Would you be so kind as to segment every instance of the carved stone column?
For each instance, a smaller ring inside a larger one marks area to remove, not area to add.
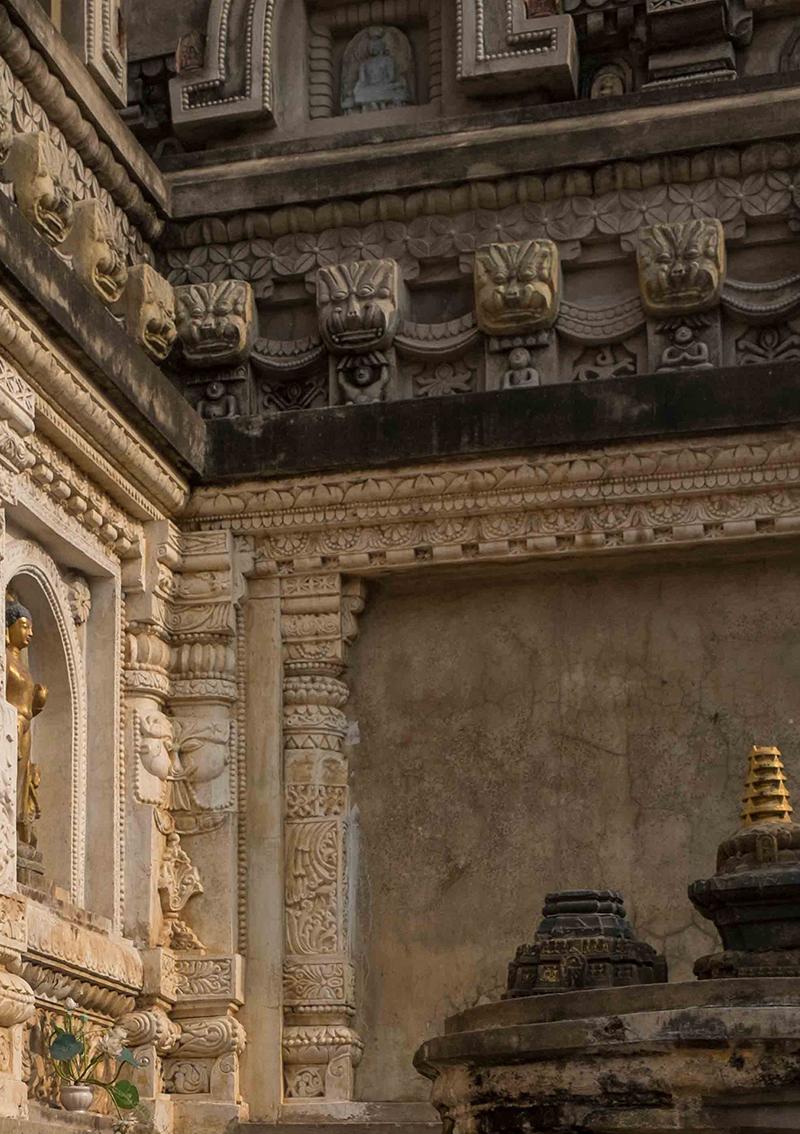
[[[173,1096],[173,1104],[193,1122],[201,1113],[218,1124],[242,1117],[239,1099],[239,1057],[245,1045],[245,1031],[235,1016],[242,1004],[243,960],[239,955],[238,816],[239,741],[236,712],[238,692],[236,654],[237,622],[236,606],[242,592],[242,576],[230,531],[181,533],[174,591],[169,618],[172,650],[171,720],[173,733],[172,764],[162,822],[168,833],[167,860],[174,861],[173,879],[164,878],[162,897],[179,904],[186,892],[198,895],[188,919],[172,920],[170,943],[175,950],[178,979],[176,1002],[172,1015],[181,1030],[174,1049],[164,1066],[166,1090]]]
[[[351,881],[348,869],[348,833],[349,809],[347,757],[343,748],[348,724],[342,710],[349,694],[344,679],[347,649],[356,635],[356,616],[364,604],[363,583],[333,575],[283,578],[281,588],[284,671],[284,745],[286,808],[284,1011],[283,1051],[286,1098],[345,1100],[353,1097],[353,1071],[364,1047],[351,1025],[354,1010],[353,968],[350,956]]]

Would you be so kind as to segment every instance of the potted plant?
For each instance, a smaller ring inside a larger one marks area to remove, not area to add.
[[[60,1015],[61,1023],[54,1026],[48,1038],[47,1049],[57,1075],[61,1081],[60,1098],[65,1109],[71,1111],[85,1111],[90,1108],[96,1089],[102,1089],[108,1094],[119,1116],[123,1110],[130,1111],[139,1104],[139,1095],[135,1084],[120,1076],[125,1067],[137,1068],[141,1065],[124,1043],[126,1031],[118,1026],[111,1026],[103,1032],[90,1037],[88,1033],[88,1016],[74,1014],[78,1006],[74,1000],[66,999],[64,1011]],[[105,1068],[113,1059],[117,1064],[115,1073],[109,1078]]]

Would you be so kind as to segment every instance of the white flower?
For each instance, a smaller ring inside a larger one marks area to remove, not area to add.
[[[103,1036],[98,1041],[98,1049],[105,1054],[114,1057],[118,1057],[125,1045],[126,1031],[118,1026],[114,1026]]]
[[[73,1012],[77,1010],[79,1006],[77,1002],[73,998],[69,997],[64,1001],[64,1008],[69,1012]]]

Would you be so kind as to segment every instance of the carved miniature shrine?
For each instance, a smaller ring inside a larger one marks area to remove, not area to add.
[[[799,766],[800,670],[796,556],[800,550],[800,35],[796,0],[0,0],[0,559],[6,615],[0,754],[0,1134],[341,1134],[498,1132],[520,1124],[533,1131],[789,1130],[797,1127],[798,847],[787,784]],[[741,830],[730,835],[730,794],[755,739]]]

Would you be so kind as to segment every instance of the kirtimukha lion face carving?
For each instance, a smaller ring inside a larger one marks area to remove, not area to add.
[[[249,282],[231,279],[201,284],[191,284],[175,288],[177,328],[186,360],[200,366],[236,363],[243,360],[249,352],[254,334],[254,305],[253,292]]]
[[[399,319],[398,303],[399,273],[397,263],[392,260],[365,260],[320,268],[317,275],[317,303],[321,335],[329,349],[337,353],[354,354],[385,348],[390,345],[396,331]]]
[[[724,234],[721,222],[716,219],[698,219],[680,223],[654,225],[640,231],[638,253],[639,282],[644,307],[649,314],[660,317],[697,312],[710,308],[718,301],[725,275],[726,263]]]
[[[557,317],[559,300],[559,262],[557,246],[550,240],[529,240],[511,244],[491,244],[477,251],[475,257],[475,295],[478,324],[484,332],[493,336],[513,335],[550,327]]]
[[[60,244],[66,237],[72,224],[74,212],[73,198],[65,182],[63,158],[50,139],[43,131],[14,137],[5,167],[5,175],[13,181],[15,194],[20,210],[26,218],[50,244]]]

